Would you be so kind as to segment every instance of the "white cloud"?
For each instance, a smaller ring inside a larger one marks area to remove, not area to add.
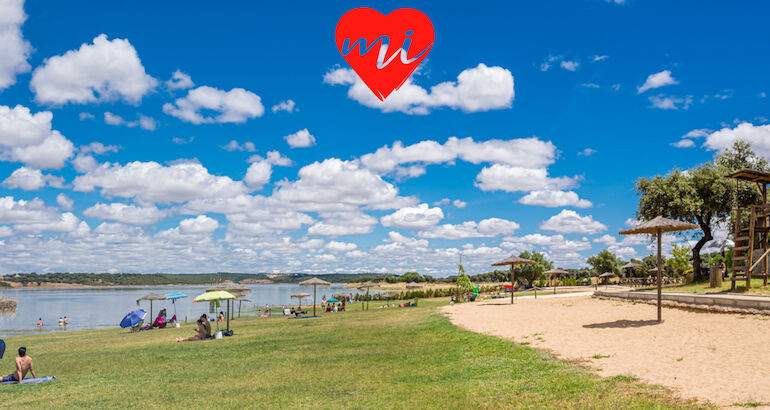
[[[548,190],[543,191],[533,191],[520,199],[519,203],[527,205],[532,205],[548,207],[563,207],[572,206],[578,208],[588,208],[593,205],[590,201],[579,198],[578,194],[572,191]]]
[[[309,227],[307,231],[309,235],[317,235],[335,237],[346,235],[358,235],[371,233],[377,223],[377,219],[362,212],[327,212],[319,214],[324,220]]]
[[[687,110],[692,103],[692,96],[688,95],[684,97],[666,96],[661,94],[656,96],[650,96],[649,99],[651,103],[650,108],[657,108],[667,110],[677,110],[680,108]]]
[[[476,67],[463,70],[458,76],[456,82],[444,82],[431,87],[430,92],[414,83],[409,78],[399,89],[394,91],[385,101],[379,100],[351,69],[336,69],[324,74],[324,82],[333,85],[349,85],[348,97],[366,106],[379,109],[385,112],[403,112],[407,114],[428,114],[431,108],[449,107],[467,112],[476,112],[510,108],[514,98],[514,78],[509,70],[496,66],[489,67],[484,64],[480,64]]]
[[[140,128],[151,131],[155,130],[157,126],[156,122],[153,118],[145,116],[140,113],[137,120],[131,121],[127,121],[120,116],[109,112],[104,112],[104,119],[105,123],[109,125],[120,126],[126,126],[132,128],[139,126]]]
[[[184,89],[193,88],[194,84],[189,75],[179,70],[175,70],[172,74],[171,78],[165,82],[166,87],[171,90]]]
[[[543,191],[569,189],[573,188],[577,185],[578,177],[561,177],[553,178],[549,177],[547,169],[543,168],[528,168],[499,164],[494,164],[488,167],[484,167],[477,176],[475,183],[478,188],[484,191],[504,191],[509,192],[534,191],[538,190]]]
[[[186,97],[177,99],[174,103],[167,103],[162,106],[165,113],[194,124],[209,123],[242,123],[254,118],[263,116],[264,107],[259,96],[242,88],[236,88],[226,91],[206,86],[202,86],[189,90]],[[217,117],[205,116],[201,113],[202,109],[219,112]]]
[[[695,129],[690,131],[681,137],[684,138],[692,138],[690,139],[706,137],[712,132],[710,129],[702,128],[704,129]]]
[[[465,208],[467,205],[467,203],[461,200],[457,199],[453,201],[452,202],[452,203],[455,207],[460,208]]]
[[[511,234],[521,226],[518,223],[500,218],[488,218],[477,223],[474,221],[467,221],[461,224],[450,224],[438,225],[430,229],[419,232],[419,237],[428,238],[459,239],[469,238],[492,237],[507,234]]]
[[[305,128],[287,136],[283,137],[291,148],[301,148],[308,147],[312,146],[316,144],[316,140],[314,136],[310,134],[307,128]]]
[[[146,73],[134,47],[125,39],[108,40],[104,33],[94,39],[92,44],[82,44],[79,50],[71,50],[62,55],[49,58],[40,66],[34,70],[30,86],[35,94],[35,100],[40,103],[57,104],[75,103],[80,104],[101,101],[123,100],[130,103],[137,103],[157,85],[157,81]]]
[[[144,162],[134,161],[125,165],[105,163],[74,179],[74,191],[89,192],[101,187],[101,194],[106,197],[118,197],[135,198],[147,201],[162,203],[183,202],[195,199],[220,197],[225,198],[234,196],[247,192],[246,187],[240,181],[234,181],[228,177],[211,175],[201,164],[188,162],[175,164],[170,166],[164,166],[155,162]]]
[[[178,145],[183,145],[188,144],[193,142],[194,138],[194,136],[192,136],[188,138],[172,137],[172,142]]]
[[[610,57],[606,55],[596,55],[592,58],[592,62],[597,62],[602,61]]]
[[[179,232],[186,235],[209,234],[215,231],[219,226],[218,221],[205,215],[200,215],[196,217],[182,220],[179,224]]]
[[[598,84],[594,83],[582,83],[581,86],[587,88],[593,88],[597,89],[601,87]]]
[[[555,55],[550,55],[542,64],[541,62],[540,69],[542,71],[547,71],[551,68],[552,64],[562,59],[564,57],[560,55],[553,56]]]
[[[267,160],[253,162],[248,168],[243,181],[252,189],[261,190],[265,184],[269,183],[272,172],[272,166]]]
[[[97,155],[100,155],[111,152],[118,152],[120,148],[119,146],[111,145],[105,145],[99,142],[92,142],[91,144],[85,145],[79,147],[79,152],[83,154],[93,153]]]
[[[62,188],[64,184],[64,178],[47,174],[43,174],[40,170],[27,167],[20,167],[14,171],[11,175],[2,182],[2,185],[8,188],[14,189],[31,190],[38,190],[46,186]]]
[[[724,150],[730,148],[736,140],[743,140],[752,144],[752,149],[760,156],[770,160],[770,125],[754,125],[747,122],[743,122],[732,128],[726,127],[707,135],[704,145],[708,150]]]
[[[575,61],[562,60],[560,63],[560,67],[566,70],[571,71],[573,72],[577,70],[579,66],[579,62]]]
[[[439,208],[430,208],[428,204],[423,203],[416,206],[401,208],[392,214],[384,216],[379,219],[382,225],[388,227],[393,227],[403,229],[411,229],[422,230],[429,229],[438,224],[444,217],[443,211]]]
[[[325,247],[327,249],[332,252],[346,252],[355,250],[358,246],[354,243],[350,243],[334,241],[330,241]]]
[[[112,203],[108,204],[102,203],[97,203],[84,211],[83,215],[87,217],[96,218],[100,220],[105,220],[119,222],[134,225],[148,225],[155,224],[169,215],[168,211],[159,209],[154,206],[143,207],[118,203]]]
[[[251,156],[248,160],[248,162],[256,162],[260,161],[265,160],[270,164],[274,166],[291,166],[295,163],[288,157],[284,156],[278,151],[275,150],[267,152],[266,159],[256,154]]]
[[[81,112],[79,115],[79,119],[82,121],[89,119],[95,119],[95,117],[93,114],[86,112]]]
[[[589,215],[584,217],[573,211],[564,209],[558,214],[551,217],[540,225],[540,229],[564,233],[591,234],[595,234],[607,230],[606,226],[597,221],[593,220],[593,217]]]
[[[285,111],[289,113],[291,113],[298,109],[295,108],[295,103],[293,100],[289,99],[287,100],[281,101],[280,103],[273,106],[272,107],[272,112],[275,113],[279,111]]]
[[[683,139],[679,141],[670,144],[673,146],[679,148],[688,148],[695,147],[695,143],[692,140],[688,139]]]
[[[53,130],[51,125],[52,115],[50,111],[44,111],[34,114],[26,107],[19,105],[15,107],[0,106],[0,160],[25,163],[39,169],[56,168],[61,168],[67,160],[73,155],[74,145],[57,131]]]
[[[281,181],[276,184],[279,188],[273,193],[273,198],[286,206],[299,210],[313,211],[318,210],[351,210],[360,206],[364,206],[371,209],[393,209],[413,204],[414,200],[410,198],[399,197],[397,188],[369,170],[362,167],[355,161],[344,161],[334,158],[330,158],[320,162],[315,162],[300,169],[298,173],[299,179],[293,182]]]
[[[663,70],[663,71],[649,75],[646,80],[642,86],[637,87],[638,94],[644,93],[646,90],[658,88],[665,86],[678,84],[679,82],[671,76],[671,71],[667,70]]]
[[[63,193],[60,193],[56,198],[57,203],[61,209],[65,210],[70,211],[73,209],[74,205],[74,201],[67,196]]]
[[[239,144],[236,140],[232,140],[227,144],[220,147],[227,151],[243,151],[252,152],[256,151],[256,147],[255,147],[254,143],[248,141],[243,143],[244,144]]]
[[[587,157],[592,155],[596,153],[598,151],[596,150],[591,148],[587,148],[577,153],[580,156],[585,156]]]
[[[27,17],[24,11],[24,0],[5,0],[0,2],[0,91],[16,83],[16,75],[31,70],[27,60],[33,47],[24,39],[21,28]]]
[[[38,198],[29,201],[23,200],[16,201],[12,196],[0,197],[0,224],[12,224],[14,232],[31,233],[48,232],[57,233],[71,232],[76,230],[81,222],[78,218],[71,213],[60,213],[54,208],[46,206],[43,201]]]

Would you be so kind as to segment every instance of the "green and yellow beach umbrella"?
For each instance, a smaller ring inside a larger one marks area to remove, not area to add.
[[[196,297],[193,301],[194,303],[201,302],[210,302],[222,300],[227,300],[227,308],[229,312],[229,306],[230,300],[237,298],[232,293],[222,290],[216,290],[214,291],[208,291]],[[229,314],[227,320],[227,329],[229,332]]]

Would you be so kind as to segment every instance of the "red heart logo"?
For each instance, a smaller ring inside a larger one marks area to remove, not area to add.
[[[399,89],[429,53],[434,41],[433,25],[427,16],[418,10],[407,8],[395,10],[386,16],[371,8],[356,8],[342,16],[336,27],[336,42],[339,51],[361,79],[380,100],[384,101],[393,91]]]

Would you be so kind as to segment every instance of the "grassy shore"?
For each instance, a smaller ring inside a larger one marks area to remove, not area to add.
[[[711,288],[708,280],[693,283],[665,286],[661,291],[668,292],[680,292],[703,293],[730,292],[731,284],[730,279],[723,280],[721,288]],[[751,287],[747,292],[745,285],[745,281],[736,282],[736,290],[733,292],[750,295],[754,294],[759,295],[770,295],[770,286],[763,286],[764,280],[761,278],[751,280]],[[653,290],[657,288],[648,286],[647,288],[637,288],[637,290]]]
[[[453,326],[437,309],[447,301],[422,301],[418,308],[357,311],[329,314],[317,319],[289,320],[276,315],[269,319],[249,318],[232,321],[235,336],[213,341],[174,343],[175,337],[192,335],[191,326],[132,334],[119,329],[98,330],[11,338],[7,340],[9,350],[0,365],[10,372],[15,349],[24,344],[35,361],[38,375],[57,375],[57,380],[47,384],[0,386],[4,407],[99,408],[137,406],[147,407],[350,408],[427,408],[572,407],[681,408],[695,405],[678,400],[662,388],[641,384],[628,377],[602,379],[576,364],[561,362],[544,353],[494,337],[472,333]]]

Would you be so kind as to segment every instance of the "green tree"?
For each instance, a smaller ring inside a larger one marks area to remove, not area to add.
[[[514,271],[515,278],[526,280],[529,285],[533,285],[535,281],[541,278],[544,271],[554,268],[552,262],[546,260],[544,254],[537,252],[531,252],[525,251],[519,254],[519,257],[526,259],[533,260],[535,264],[527,264],[517,265]]]
[[[423,282],[424,280],[420,275],[418,272],[411,271],[405,273],[398,278],[403,282]]]
[[[673,244],[672,257],[666,261],[666,266],[671,267],[674,273],[680,275],[689,267],[689,263],[691,259],[691,250],[689,247]]]
[[[758,157],[751,149],[750,144],[738,140],[731,148],[717,155],[714,162],[708,162],[686,171],[675,169],[666,175],[647,178],[639,178],[635,183],[635,189],[640,197],[637,218],[641,220],[649,220],[659,216],[695,223],[699,225],[702,235],[692,249],[694,276],[696,280],[702,278],[700,251],[707,242],[713,240],[712,227],[716,224],[728,221],[735,206],[743,207],[758,202],[759,196],[757,189],[746,182],[725,178],[728,174],[744,168],[767,169],[767,162]],[[685,236],[693,234],[683,233]]]
[[[606,272],[611,272],[620,275],[620,261],[616,255],[607,250],[603,250],[598,254],[587,259],[587,263],[593,267],[593,270],[596,275],[600,275]]]
[[[456,280],[456,284],[463,294],[465,299],[473,290],[473,284],[470,279],[469,276],[463,273],[458,276]]]

